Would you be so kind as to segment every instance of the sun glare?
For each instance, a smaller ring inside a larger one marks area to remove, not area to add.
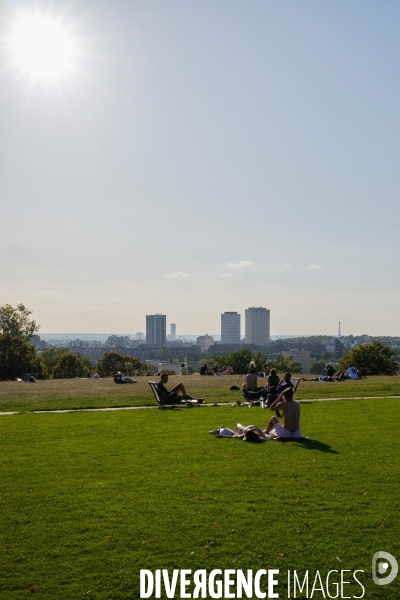
[[[75,43],[67,27],[57,20],[49,16],[30,14],[20,14],[14,22],[9,39],[9,49],[12,56],[12,61],[15,66],[33,78],[47,80],[58,79],[73,70],[73,61],[75,54]]]

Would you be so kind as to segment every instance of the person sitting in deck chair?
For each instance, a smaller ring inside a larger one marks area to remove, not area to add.
[[[293,388],[288,388],[280,394],[276,400],[270,407],[270,411],[282,410],[284,423],[282,425],[277,417],[275,416],[271,418],[265,432],[266,434],[270,434],[274,429],[278,437],[298,438],[302,437],[300,426],[300,405],[294,398],[294,393]]]
[[[165,386],[168,381],[168,374],[162,374],[160,380],[157,384],[158,392],[161,400],[163,404],[178,404],[182,402],[189,402],[195,404],[200,404],[205,402],[205,398],[195,398],[188,394],[187,394],[183,383],[180,383],[173,388],[172,390],[168,391]]]
[[[279,384],[277,387],[276,392],[277,390],[278,395],[288,388],[292,388],[294,387],[292,382],[291,381],[292,374],[288,372],[284,374],[284,378]]]

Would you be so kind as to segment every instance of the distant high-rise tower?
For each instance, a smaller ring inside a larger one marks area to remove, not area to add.
[[[171,341],[175,341],[176,339],[176,324],[171,324],[170,327],[170,337]]]
[[[341,337],[341,324],[339,321],[338,333],[338,337]]]
[[[245,343],[250,344],[265,345],[270,343],[270,310],[260,307],[259,308],[253,307],[245,310]]]
[[[155,344],[161,346],[166,346],[166,315],[158,314],[153,315],[146,315],[146,344]]]
[[[221,315],[221,344],[240,344],[240,315],[236,312],[226,312]]]

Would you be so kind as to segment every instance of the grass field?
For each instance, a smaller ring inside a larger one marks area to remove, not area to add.
[[[359,577],[366,589],[365,598],[399,599],[399,579],[387,586],[374,586],[370,575],[372,554],[382,549],[399,558],[400,525],[398,518],[400,499],[400,404],[398,399],[309,402],[302,405],[302,430],[309,440],[284,444],[275,441],[256,446],[236,440],[216,439],[206,432],[220,425],[233,426],[236,421],[265,425],[269,412],[228,406],[167,411],[130,411],[54,414],[25,414],[0,417],[0,517],[1,523],[0,600],[32,597],[31,585],[36,596],[45,600],[75,600],[81,598],[105,600],[137,599],[140,568],[237,569],[279,568],[285,582],[287,569],[326,573],[332,569],[365,570]],[[114,402],[134,401],[135,393],[116,386]],[[99,387],[93,401],[108,400],[106,387]],[[347,596],[360,595],[360,587],[346,586]],[[31,394],[40,389],[39,385],[26,387]],[[287,597],[286,588],[282,585],[279,598]],[[71,402],[72,394],[66,401],[57,395],[57,403]],[[323,598],[322,592],[315,592],[313,598]]]
[[[0,412],[11,411],[21,411],[133,406],[150,406],[156,404],[148,383],[151,377],[138,377],[138,383],[130,385],[116,385],[111,378],[96,380],[75,379],[69,380],[50,380],[33,384],[28,384],[21,382],[0,382]],[[298,399],[311,399],[341,397],[400,396],[400,376],[392,377],[371,377],[365,380],[327,383],[301,382],[297,394]],[[200,397],[206,396],[207,402],[235,402],[242,397],[241,392],[228,390],[233,385],[242,386],[244,379],[236,376],[226,377],[203,377],[196,375],[189,377],[171,376],[168,385],[170,389],[180,381],[184,381],[189,394]]]

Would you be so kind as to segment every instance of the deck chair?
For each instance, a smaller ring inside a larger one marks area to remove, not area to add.
[[[163,402],[160,396],[158,391],[158,387],[157,383],[153,381],[148,382],[155,398],[158,406],[158,408],[163,409],[167,407]],[[170,406],[175,406],[173,405],[167,405]]]
[[[301,380],[301,378],[293,378],[292,376],[291,381],[292,382],[294,387],[293,388],[295,393],[296,391],[298,386]]]
[[[247,401],[258,400],[261,396],[259,393],[255,392],[248,392],[244,388],[243,393],[243,395]],[[301,380],[301,378],[297,378],[291,377],[291,381],[293,384],[293,389],[295,393],[297,389]]]
[[[189,403],[186,405],[185,403],[169,404],[164,404],[164,403],[158,391],[158,387],[157,383],[153,381],[148,382],[150,386],[155,398],[158,405],[158,408],[163,409],[179,407],[193,407],[193,405]]]

